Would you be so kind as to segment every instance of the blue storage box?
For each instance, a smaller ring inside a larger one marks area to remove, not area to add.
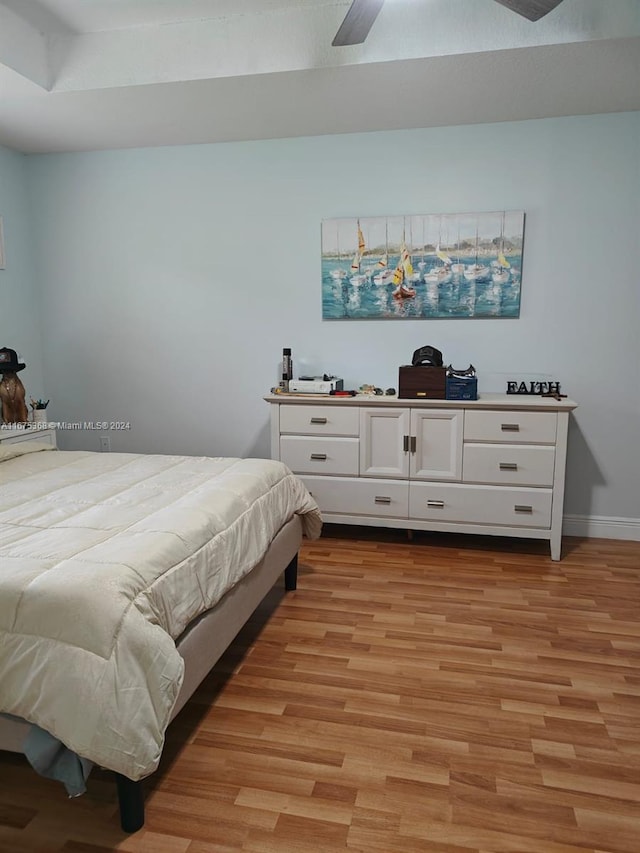
[[[446,377],[446,400],[477,400],[477,377]]]

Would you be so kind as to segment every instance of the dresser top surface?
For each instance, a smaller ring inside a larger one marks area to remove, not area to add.
[[[476,400],[411,399],[394,396],[359,394],[353,397],[343,397],[309,394],[281,394],[267,394],[263,399],[271,404],[300,405],[372,406],[464,409],[492,409],[541,411],[570,411],[576,408],[578,404],[570,398],[558,399],[536,395],[528,395],[489,393],[481,393]]]

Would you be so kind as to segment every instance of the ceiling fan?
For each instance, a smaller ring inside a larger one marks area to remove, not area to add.
[[[353,0],[351,5],[337,33],[332,42],[332,46],[343,46],[360,44],[364,42],[375,20],[384,4],[384,0]],[[499,3],[531,21],[537,21],[556,7],[562,0],[495,0]]]

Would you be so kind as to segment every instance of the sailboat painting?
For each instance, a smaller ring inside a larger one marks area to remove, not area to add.
[[[497,211],[476,213],[453,213],[347,218],[322,220],[321,232],[322,317],[327,320],[352,319],[482,319],[519,317],[525,215],[523,211]]]

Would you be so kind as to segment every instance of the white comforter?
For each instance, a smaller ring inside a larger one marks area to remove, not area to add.
[[[296,513],[301,515],[307,536],[319,536],[321,524],[318,508],[300,480],[279,462],[264,460],[73,452],[29,452],[35,448],[28,443],[0,450],[0,710],[36,723],[80,755],[137,781],[157,768],[166,727],[183,678],[183,663],[173,641],[193,618],[210,607],[259,562],[279,528]]]

